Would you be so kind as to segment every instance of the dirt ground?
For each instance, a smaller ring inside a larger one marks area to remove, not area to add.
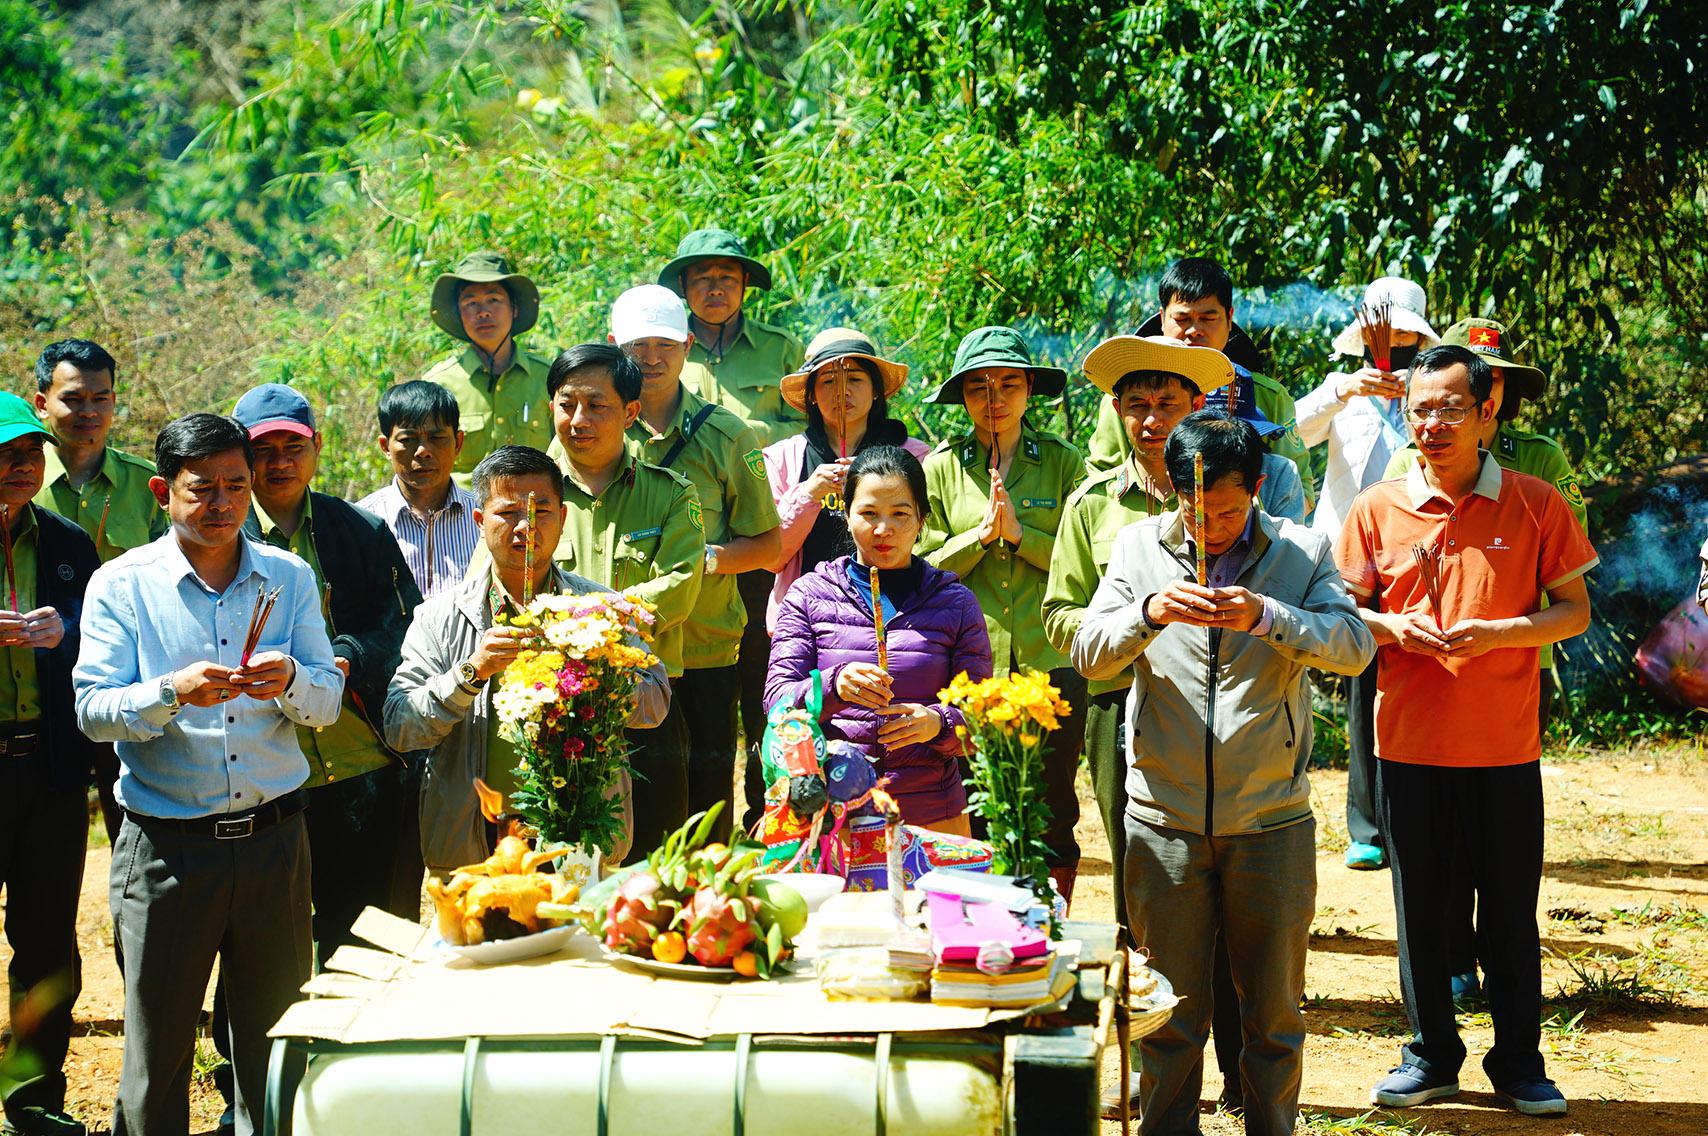
[[[1477,1064],[1493,1038],[1487,1015],[1473,1010],[1460,1018],[1471,1050],[1459,1099],[1414,1110],[1370,1113],[1368,1087],[1394,1062],[1407,1026],[1398,994],[1390,881],[1387,872],[1353,872],[1342,867],[1344,774],[1315,774],[1319,828],[1318,901],[1307,978],[1307,1048],[1303,1092],[1305,1131],[1365,1136],[1434,1133],[1490,1134],[1542,1129],[1560,1136],[1701,1136],[1708,1128],[1708,869],[1708,764],[1699,747],[1551,759],[1544,767],[1549,822],[1541,903],[1547,1023],[1543,1037],[1551,1074],[1572,1102],[1566,1121],[1526,1120],[1498,1106]],[[99,1133],[107,1128],[122,1052],[122,989],[112,956],[106,886],[109,853],[102,839],[89,848],[80,921],[85,986],[76,1010],[78,1030],[68,1063],[71,1112]],[[1111,917],[1107,845],[1083,780],[1080,840],[1085,853],[1073,909],[1075,918]],[[202,1040],[192,1090],[192,1132],[212,1132],[220,1105],[206,1072],[213,1050]],[[1220,1084],[1213,1057],[1206,1058],[1204,1131],[1212,1136],[1231,1136],[1242,1131],[1237,1119],[1213,1111]],[[1105,1084],[1115,1083],[1114,1051],[1105,1066]]]

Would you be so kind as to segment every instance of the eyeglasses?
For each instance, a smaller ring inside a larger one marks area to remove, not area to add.
[[[1419,426],[1423,426],[1432,418],[1444,425],[1452,426],[1461,424],[1475,409],[1471,408],[1449,406],[1449,407],[1428,408],[1414,407],[1408,409],[1410,420]]]

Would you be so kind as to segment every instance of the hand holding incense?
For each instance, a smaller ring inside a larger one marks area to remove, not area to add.
[[[1360,307],[1357,314],[1361,335],[1370,352],[1373,365],[1383,372],[1391,372],[1391,348],[1392,336],[1391,305],[1385,302],[1366,307]]]
[[[0,506],[0,534],[3,534],[4,568],[7,583],[8,609],[15,612],[18,608],[14,559],[12,525],[13,516],[10,506]]]
[[[1413,555],[1425,587],[1430,613],[1438,629],[1443,629],[1443,613],[1441,571],[1441,557],[1439,551],[1417,543],[1412,549]]]
[[[1208,587],[1208,572],[1206,540],[1207,526],[1204,499],[1204,466],[1203,457],[1201,453],[1194,455],[1193,537],[1195,545],[1197,582],[1200,587]]]
[[[535,492],[531,491],[527,494],[526,513],[527,532],[525,536],[525,569],[522,600],[524,605],[531,603],[533,596],[535,549],[536,545],[535,528],[537,520],[537,501]]]
[[[282,586],[269,592],[263,587],[258,589],[257,597],[240,657],[239,668],[246,667],[261,639],[272,609],[282,593]]]
[[[870,568],[871,586],[871,593],[878,666],[887,673],[887,640],[880,588],[880,576],[878,567],[874,565]]]

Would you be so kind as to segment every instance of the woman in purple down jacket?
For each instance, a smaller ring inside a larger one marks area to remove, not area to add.
[[[862,451],[845,478],[849,529],[856,553],[824,562],[791,585],[778,610],[766,683],[766,704],[804,704],[816,668],[824,685],[822,723],[827,738],[849,740],[874,757],[907,823],[962,835],[971,834],[959,766],[961,714],[938,701],[938,692],[962,671],[979,680],[993,673],[989,641],[978,600],[953,574],[933,567],[912,553],[927,510],[926,480],[919,460],[905,449],[885,445]],[[872,566],[877,567],[885,621],[888,673],[878,667],[870,582]]]

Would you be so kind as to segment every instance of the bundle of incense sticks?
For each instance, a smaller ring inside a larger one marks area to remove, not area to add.
[[[240,657],[240,666],[247,666],[254,651],[258,645],[271,612],[282,592],[282,587],[276,588],[269,592],[262,586],[258,589],[256,605],[252,611],[251,618]]]
[[[530,491],[527,497],[526,512],[527,532],[525,538],[525,572],[523,584],[523,605],[531,603],[533,596],[534,566],[536,541],[535,534],[535,527],[537,519],[537,507],[536,492]]]
[[[1364,343],[1369,347],[1373,364],[1378,370],[1389,371],[1391,366],[1391,339],[1392,335],[1391,304],[1385,302],[1370,306],[1363,306],[1358,310],[1357,318]]]
[[[1201,453],[1194,455],[1194,508],[1193,531],[1196,555],[1196,571],[1197,583],[1201,586],[1208,586],[1208,575],[1206,537],[1207,527],[1204,500],[1204,466],[1203,457]]]
[[[0,535],[3,535],[4,557],[4,567],[6,579],[8,600],[8,610],[16,612],[18,607],[12,533],[10,525],[12,520],[10,506],[0,506]]]
[[[1237,375],[1229,383],[1227,389],[1227,411],[1230,416],[1237,416],[1239,397],[1239,381]]]
[[[880,588],[880,573],[877,566],[873,565],[870,570],[871,582],[871,593],[878,664],[881,670],[887,671],[887,640]]]
[[[1439,551],[1420,544],[1414,544],[1412,550],[1414,557],[1425,586],[1431,614],[1438,628],[1442,627],[1443,610],[1442,605],[1441,557]]]

